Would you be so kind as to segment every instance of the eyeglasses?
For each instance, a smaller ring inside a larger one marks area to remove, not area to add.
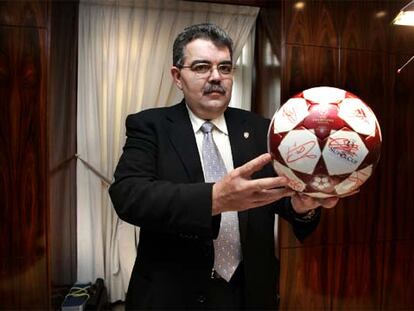
[[[215,68],[216,68],[220,75],[223,76],[231,76],[234,70],[235,69],[231,63],[222,63],[215,66],[209,63],[196,63],[191,65],[185,66],[177,66],[178,68],[183,69],[189,69],[199,76],[207,76],[211,74],[214,69]]]

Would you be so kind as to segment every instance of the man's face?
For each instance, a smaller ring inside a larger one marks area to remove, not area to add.
[[[212,119],[216,118],[224,112],[230,102],[233,82],[233,73],[228,74],[226,70],[231,64],[230,52],[227,47],[216,47],[213,42],[205,39],[196,39],[187,44],[184,50],[184,63],[182,68],[172,66],[171,73],[177,86],[182,90],[187,104],[194,114],[203,119]],[[212,66],[212,69],[202,73],[200,71],[202,65]],[[219,66],[220,70],[216,67]]]

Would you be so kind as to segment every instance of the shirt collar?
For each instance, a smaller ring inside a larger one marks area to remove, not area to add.
[[[194,132],[197,133],[200,129],[202,125],[207,121],[205,120],[200,118],[194,114],[187,104],[186,105],[192,125]],[[228,131],[226,123],[224,116],[224,114],[222,114],[217,118],[209,121],[215,125],[215,126],[218,130],[226,135],[228,135]]]

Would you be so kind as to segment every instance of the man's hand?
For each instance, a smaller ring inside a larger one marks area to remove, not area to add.
[[[326,208],[330,209],[336,206],[340,198],[351,196],[359,192],[359,189],[347,194],[335,197],[325,198],[327,199],[321,199],[313,198],[304,194],[299,193],[295,193],[295,194],[291,196],[291,200],[292,206],[296,213],[303,214],[308,212],[313,209],[320,207]]]
[[[241,211],[260,206],[272,203],[284,197],[294,195],[294,191],[286,187],[288,182],[287,178],[281,177],[273,177],[251,180],[251,176],[254,172],[258,171],[271,161],[271,155],[267,153],[260,156],[250,161],[244,165],[233,170],[213,185],[213,199],[212,214],[214,215],[228,211]]]
[[[313,198],[307,195],[298,193],[295,193],[295,194],[291,196],[291,200],[292,206],[296,213],[300,214],[304,214],[308,212],[321,206],[321,207],[326,208],[332,208],[338,203],[339,199],[338,197],[334,197],[322,199]]]

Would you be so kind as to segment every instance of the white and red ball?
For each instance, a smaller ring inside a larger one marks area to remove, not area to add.
[[[325,198],[335,196],[341,196],[354,192],[370,177],[379,159],[381,142],[381,131],[377,120],[373,112],[363,101],[353,94],[341,89],[330,87],[315,87],[304,91],[289,99],[275,114],[270,125],[268,135],[268,148],[273,158],[273,166],[279,176],[286,176],[289,180],[289,186],[296,191],[318,198]]]

